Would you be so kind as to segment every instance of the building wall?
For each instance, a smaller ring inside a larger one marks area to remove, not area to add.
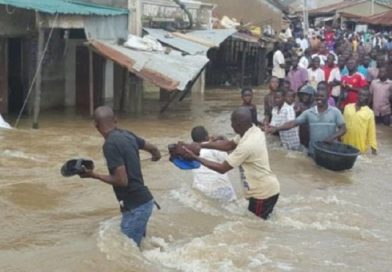
[[[33,11],[29,11],[10,7],[7,7],[3,5],[0,5],[0,35],[3,36],[13,37],[18,36],[22,36],[35,31],[35,15]]]
[[[350,7],[339,10],[339,12],[345,12],[357,15],[364,16],[368,16],[372,15],[372,6],[371,1],[367,1],[369,2],[362,3],[355,6]],[[374,14],[376,14],[381,13],[392,9],[389,8],[381,5],[375,4],[374,7]]]
[[[42,110],[60,107],[64,107],[65,95],[65,50],[65,41],[60,30],[55,30],[50,41],[45,57],[43,64],[42,77],[42,85],[41,108]],[[46,39],[48,38],[48,32],[47,30]]]

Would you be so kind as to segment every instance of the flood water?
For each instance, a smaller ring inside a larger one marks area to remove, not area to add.
[[[378,127],[379,156],[361,156],[352,171],[337,173],[320,168],[303,153],[283,151],[275,138],[268,137],[271,166],[281,182],[281,196],[270,221],[263,221],[246,212],[246,201],[240,199],[237,203],[223,204],[207,198],[192,188],[192,173],[176,169],[165,156],[157,163],[149,162],[147,154],[141,153],[145,181],[162,207],[160,211],[155,210],[148,226],[148,234],[140,251],[119,230],[120,213],[111,187],[98,181],[61,177],[59,170],[63,162],[71,158],[85,157],[94,159],[98,173],[107,173],[101,149],[103,140],[94,127],[90,118],[69,112],[46,112],[41,115],[41,130],[30,130],[31,120],[23,119],[18,130],[0,130],[0,271],[114,271],[118,272],[169,271],[228,271],[357,271],[391,271],[392,239],[392,165],[390,161],[392,154],[392,128]],[[204,96],[199,94],[171,106],[167,113],[159,115],[159,103],[152,95],[147,101],[143,118],[120,116],[120,126],[131,130],[156,144],[164,156],[168,144],[183,140],[190,140],[190,129],[196,125],[203,125],[213,134],[234,135],[230,126],[230,111],[240,104],[238,90],[208,90]],[[238,173],[237,169],[230,174],[238,195],[242,196]],[[258,90],[255,95],[255,101],[261,114],[264,91]]]

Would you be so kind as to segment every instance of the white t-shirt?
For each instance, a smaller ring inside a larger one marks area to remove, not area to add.
[[[232,201],[236,199],[236,194],[234,189],[230,181],[228,174],[221,174],[206,167],[202,165],[197,169],[192,170],[193,174],[193,188],[197,189],[212,198],[224,201]],[[227,153],[221,151],[209,149],[200,149],[200,157],[214,162],[221,163],[225,161],[228,157]]]
[[[325,76],[324,71],[319,68],[315,70],[314,70],[311,68],[309,68],[308,71],[308,75],[309,83],[313,88],[317,89],[317,87],[318,83],[325,80]]]
[[[273,66],[272,75],[277,77],[280,79],[284,79],[285,77],[285,69],[280,67],[280,65],[285,64],[285,59],[283,53],[279,50],[278,50],[274,53],[273,58]]]
[[[304,51],[309,47],[309,43],[307,39],[304,38],[304,39],[297,38],[296,41],[296,43],[300,46],[303,51]]]
[[[341,81],[341,76],[339,67],[334,67],[336,68],[332,69],[328,79],[327,80],[328,83],[335,81],[335,80],[340,81]],[[332,88],[331,95],[336,97],[340,95],[341,91],[341,90],[340,86],[336,86]]]

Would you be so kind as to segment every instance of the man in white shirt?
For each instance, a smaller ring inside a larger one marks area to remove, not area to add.
[[[296,39],[296,43],[300,46],[303,52],[307,49],[309,48],[309,43],[307,39],[303,37],[305,36],[301,33],[299,37],[299,38]]]
[[[228,174],[229,173],[221,174],[215,171],[209,169],[201,164],[200,168],[192,170],[193,176],[193,188],[194,188],[202,192],[209,197],[222,201],[227,202],[231,201],[236,200],[236,194],[234,189],[231,183]],[[223,163],[227,159],[228,155],[226,152],[210,149],[201,148],[200,153],[200,157],[211,161],[219,163]],[[207,130],[202,126],[197,126],[192,129],[191,135],[193,141],[200,144],[208,142],[210,139]]]
[[[282,52],[282,45],[281,43],[277,43],[276,46],[275,50],[276,50],[273,56],[273,65],[272,76],[278,77],[277,78],[281,81],[283,81],[286,76],[285,65],[285,60],[284,56]]]
[[[313,58],[312,59],[312,63],[311,68],[308,69],[308,74],[309,84],[315,89],[317,89],[318,82],[325,81],[324,71],[321,69],[320,68],[320,59],[319,57],[315,57]]]

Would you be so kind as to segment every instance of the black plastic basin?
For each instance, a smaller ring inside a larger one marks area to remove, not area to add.
[[[321,166],[334,171],[341,171],[351,169],[354,165],[357,158],[360,153],[360,151],[353,146],[339,143],[334,143],[330,144],[322,142],[316,142],[314,145],[314,158],[316,163]]]

